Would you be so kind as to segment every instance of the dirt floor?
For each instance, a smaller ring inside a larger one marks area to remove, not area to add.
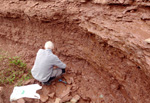
[[[55,103],[56,98],[60,98],[62,102],[68,102],[76,95],[80,97],[78,103],[150,103],[150,45],[143,40],[150,38],[150,1],[134,0],[63,0],[0,0],[0,48],[15,56],[21,56],[23,60],[27,63],[28,67],[32,68],[38,49],[43,48],[46,41],[51,40],[55,45],[54,53],[65,63],[67,64],[66,73],[63,78],[68,84],[61,83],[56,80],[49,86],[43,86],[39,92],[41,96],[41,100],[28,99],[26,98],[20,101],[28,103]],[[3,97],[3,103],[9,103],[8,96],[9,98],[11,92],[6,92],[5,88],[11,88],[7,91],[12,91],[13,87],[8,85],[4,87]],[[37,83],[41,85],[39,82],[31,80],[28,84]]]

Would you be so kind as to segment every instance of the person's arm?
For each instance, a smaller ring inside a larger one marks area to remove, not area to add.
[[[65,64],[56,56],[55,55],[54,61],[54,65],[62,69],[65,69],[66,68],[66,64]]]

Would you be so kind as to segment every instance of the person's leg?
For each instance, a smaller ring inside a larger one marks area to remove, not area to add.
[[[51,76],[52,77],[57,77],[61,75],[62,75],[63,71],[62,69],[58,68],[54,69],[53,70]]]
[[[46,82],[45,82],[42,84],[49,85],[51,81],[55,79],[57,77],[65,73],[65,69],[64,69],[56,68],[58,69],[53,69],[50,79]]]

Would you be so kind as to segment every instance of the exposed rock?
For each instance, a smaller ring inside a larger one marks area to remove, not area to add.
[[[22,97],[21,99],[17,100],[17,103],[25,103],[25,101]]]
[[[67,0],[70,2],[86,2],[88,0]]]
[[[0,87],[0,95],[3,91],[3,87]]]
[[[55,93],[56,97],[59,97],[60,98],[63,93],[67,88],[67,86],[63,83],[58,82],[55,86],[57,87],[55,88],[57,88],[55,92],[56,94]]]
[[[109,0],[93,0],[94,4],[95,3],[108,4],[109,2]]]
[[[150,20],[150,15],[146,14],[143,14],[141,18],[141,20]]]
[[[137,10],[138,6],[130,6],[132,7],[127,7],[126,10],[123,11],[123,15],[124,14],[127,12],[129,12],[133,10]]]
[[[60,102],[63,103],[71,100],[72,96],[70,96],[66,95],[66,96],[62,98]]]
[[[93,0],[94,3],[107,4],[132,4],[133,2],[133,0]]]
[[[98,97],[103,98],[104,96],[102,94]]]
[[[46,102],[48,100],[48,96],[44,95],[40,95],[40,99],[42,102]]]
[[[80,0],[80,2],[86,2],[88,0]]]
[[[125,0],[119,0],[119,1],[121,4],[125,2]]]
[[[74,2],[76,0],[66,0],[69,2]]]
[[[71,100],[72,103],[77,103],[77,102],[80,98],[80,96],[79,95],[75,95]]]
[[[133,0],[124,0],[124,2],[120,4],[125,4],[130,5],[135,1]],[[119,0],[119,1],[120,1],[121,0]]]
[[[145,38],[145,42],[150,43],[150,38],[146,39]]]
[[[60,103],[61,99],[60,98],[56,98],[55,103]]]
[[[47,86],[43,87],[42,92],[42,94],[43,92],[45,96],[46,95],[50,94],[50,91],[48,91],[48,87]]]
[[[47,95],[51,98],[53,98],[55,94],[54,92],[52,93]]]
[[[139,5],[149,7],[150,6],[150,2],[140,2],[138,3],[137,1],[137,5]]]
[[[47,103],[54,103],[56,101],[53,99],[49,99]]]

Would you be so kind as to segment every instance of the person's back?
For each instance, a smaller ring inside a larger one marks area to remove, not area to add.
[[[51,51],[49,50],[44,50],[40,49],[37,54],[35,62],[33,67],[31,71],[32,74],[34,78],[40,81],[40,82],[44,82],[48,81],[49,77],[50,79],[50,75],[52,72],[52,68],[53,64],[52,62],[54,58],[54,57]]]
[[[51,49],[47,48],[45,50],[43,49],[39,49],[39,51],[37,53],[36,59],[33,67],[31,71],[32,74],[35,79],[41,82],[49,82],[50,78],[53,77],[58,77],[56,76],[60,75],[65,72],[66,65],[62,62],[61,62],[57,56],[52,53]],[[53,69],[53,65],[54,66],[60,67],[56,69]],[[62,70],[63,69],[65,70]]]

